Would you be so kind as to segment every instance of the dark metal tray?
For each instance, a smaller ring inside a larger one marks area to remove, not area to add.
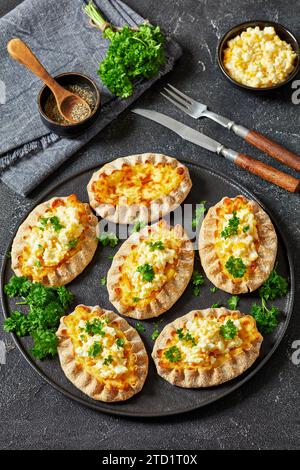
[[[32,357],[29,351],[32,341],[28,338],[18,338],[14,335],[14,341],[29,364],[52,386],[70,398],[86,406],[100,411],[118,415],[137,417],[153,417],[177,414],[200,408],[221,398],[235,390],[252,377],[270,358],[278,346],[287,328],[292,312],[294,293],[294,273],[289,246],[285,243],[284,237],[271,214],[270,215],[277,231],[279,242],[277,262],[279,273],[290,278],[290,291],[286,297],[274,302],[282,312],[280,324],[274,333],[264,339],[260,356],[253,366],[241,376],[220,386],[204,389],[186,389],[174,387],[158,376],[152,360],[150,359],[149,374],[142,392],[125,402],[110,404],[95,401],[84,395],[70,383],[61,370],[58,359],[38,361]],[[198,165],[187,163],[194,186],[185,202],[197,204],[202,200],[208,201],[209,206],[213,205],[224,196],[233,197],[240,194],[257,201],[266,210],[256,197],[240,185],[218,173]],[[113,309],[109,301],[106,286],[100,286],[100,278],[106,274],[112,262],[107,258],[118,250],[114,248],[98,249],[93,260],[80,276],[69,285],[76,298],[76,304],[98,305],[107,309]],[[210,292],[211,283],[207,279],[199,297],[193,296],[189,287],[173,307],[158,319],[160,330],[169,322],[193,309],[206,308],[217,302],[225,306],[230,295],[218,290],[215,294]],[[80,200],[88,201],[86,186],[95,168],[91,168],[68,179],[56,186],[41,197],[39,203],[54,196],[61,196],[76,193]],[[9,258],[5,256],[1,272],[1,300],[5,318],[14,307],[14,303],[3,294],[3,286],[9,279],[12,274]],[[150,357],[153,345],[151,336],[155,319],[142,322],[146,329],[141,335]],[[251,304],[258,299],[258,293],[241,295],[238,309],[245,313],[249,312]],[[195,256],[196,269],[200,268],[199,257]],[[129,323],[135,327],[136,321],[129,319]],[[11,240],[7,249],[7,254],[11,247]]]

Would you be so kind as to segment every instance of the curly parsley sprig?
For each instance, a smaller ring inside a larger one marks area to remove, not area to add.
[[[57,345],[58,341],[55,333],[59,324],[59,321],[69,307],[73,300],[73,295],[65,286],[55,287],[48,287],[36,282],[32,282],[24,276],[13,276],[5,286],[4,291],[8,297],[22,297],[23,301],[17,303],[29,306],[28,315],[17,310],[12,312],[10,316],[4,321],[4,330],[8,332],[13,332],[20,336],[24,336],[31,335],[34,341],[33,347],[31,350],[32,354],[38,359],[43,359],[48,356],[55,356],[57,351]]]
[[[287,293],[289,288],[287,279],[278,274],[275,268],[270,274],[268,279],[267,279],[259,290],[259,294],[261,299],[261,304],[255,303],[252,305],[250,313],[256,320],[257,326],[262,335],[266,335],[272,332],[278,326],[279,320],[279,309],[275,306],[268,306],[267,302],[285,296]]]

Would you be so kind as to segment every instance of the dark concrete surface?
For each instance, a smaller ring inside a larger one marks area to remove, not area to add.
[[[0,339],[5,341],[8,353],[6,365],[0,365],[0,448],[5,449],[196,449],[256,449],[299,448],[300,424],[299,410],[300,406],[300,368],[291,362],[292,342],[300,338],[299,297],[297,292],[293,317],[285,337],[277,351],[266,366],[252,380],[230,396],[204,409],[185,415],[156,421],[119,419],[92,411],[72,402],[50,387],[30,368],[15,347],[10,337],[0,329]],[[300,0],[273,0],[267,2],[263,0],[163,0],[127,0],[129,4],[154,23],[158,23],[182,44],[185,52],[174,70],[165,80],[177,85],[184,91],[207,102],[213,110],[222,112],[247,126],[269,134],[299,154],[299,106],[294,105],[291,100],[292,88],[269,95],[257,95],[234,88],[223,78],[216,65],[216,47],[219,38],[228,28],[242,21],[253,19],[271,19],[289,26],[300,38]],[[200,160],[206,165],[238,180],[257,195],[272,211],[293,249],[296,272],[296,282],[299,292],[299,218],[300,210],[299,195],[292,195],[236,168],[219,158],[188,143],[166,130],[127,111],[103,131],[86,147],[61,168],[43,185],[43,189],[97,162],[97,157],[100,153],[108,158],[146,151],[159,151],[181,158],[189,158],[194,161]],[[241,150],[283,169],[279,164],[256,151],[214,123],[204,120],[196,122],[178,113],[158,95],[163,83],[159,82],[139,100],[138,106],[163,110],[231,146]],[[40,191],[27,200],[18,197],[2,185],[0,195],[1,230],[0,243],[2,256],[10,234],[24,212],[33,204]],[[0,15],[4,14],[18,4],[19,0],[0,0]]]

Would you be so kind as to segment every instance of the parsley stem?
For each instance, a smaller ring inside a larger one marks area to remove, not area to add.
[[[93,1],[90,1],[87,5],[83,7],[83,10],[96,26],[100,28],[102,32],[103,31],[108,27],[112,27],[111,26],[100,13]]]

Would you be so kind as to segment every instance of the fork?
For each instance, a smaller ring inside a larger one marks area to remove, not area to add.
[[[229,130],[233,131],[237,135],[242,138],[255,147],[273,157],[282,163],[300,172],[300,157],[287,149],[256,131],[248,129],[223,116],[208,110],[206,105],[199,102],[193,99],[170,84],[167,84],[168,88],[164,88],[165,93],[160,92],[165,98],[188,115],[196,119],[203,117],[206,117],[216,122]]]

